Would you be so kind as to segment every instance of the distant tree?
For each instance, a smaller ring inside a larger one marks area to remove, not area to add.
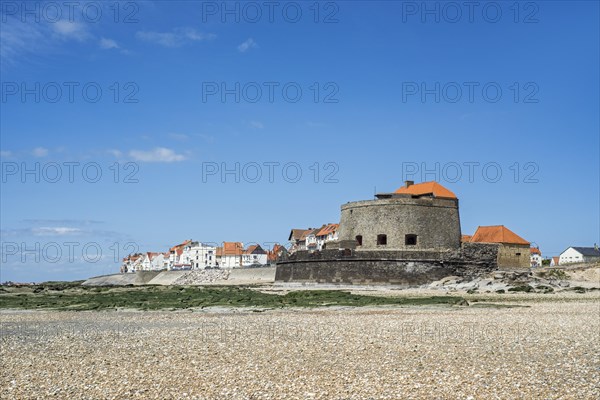
[[[550,264],[551,260],[549,259],[545,259],[543,260],[542,261],[542,266],[550,266]]]

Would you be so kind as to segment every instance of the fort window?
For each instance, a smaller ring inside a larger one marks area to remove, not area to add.
[[[383,234],[379,234],[378,236],[377,234],[377,245],[387,245],[387,235]]]
[[[405,235],[405,245],[408,246],[413,246],[417,244],[417,235],[412,234],[409,234]]]
[[[516,256],[520,256],[522,254],[520,253],[515,253]]]
[[[357,235],[356,237],[356,241],[358,246],[362,246],[362,243],[363,239],[362,235]]]

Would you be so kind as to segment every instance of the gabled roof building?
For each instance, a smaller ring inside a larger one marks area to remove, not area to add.
[[[597,245],[593,247],[570,247],[561,253],[559,257],[559,263],[560,265],[576,263],[587,263],[600,262],[600,251]]]
[[[500,245],[498,251],[497,262],[499,268],[527,268],[531,266],[530,247],[530,243],[503,225],[497,225],[493,226],[479,226],[469,242],[472,243],[495,243]]]

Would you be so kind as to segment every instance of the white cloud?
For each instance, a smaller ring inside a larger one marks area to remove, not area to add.
[[[16,15],[6,15],[2,14],[2,29],[0,29],[0,63],[3,68],[12,67],[23,61],[30,63],[40,60],[45,61],[45,56],[50,54],[61,53],[60,46],[71,40],[83,42],[93,37],[90,31],[90,24],[76,21],[62,20],[51,22],[42,17],[39,22],[32,18],[28,18],[24,21]],[[69,11],[63,8],[62,15],[67,16]]]
[[[80,228],[64,227],[40,227],[38,228],[33,228],[32,230],[33,234],[38,236],[59,235],[70,235],[79,234],[82,232]]]
[[[47,41],[47,35],[43,25],[32,23],[22,23],[19,18],[11,17],[7,17],[2,23],[2,29],[0,29],[0,62],[3,67],[10,65],[15,65],[20,58],[39,53],[46,47],[44,43]]]
[[[120,47],[115,40],[102,37],[99,42],[99,44],[100,48],[108,50],[113,49],[120,49]]]
[[[170,32],[139,31],[135,34],[137,38],[144,41],[161,45],[167,47],[180,47],[188,43],[193,42],[211,40],[217,36],[211,33],[207,34],[199,32],[192,28],[177,28]]]
[[[177,153],[171,149],[160,147],[158,147],[150,151],[136,150],[132,150],[128,153],[135,161],[146,162],[175,162],[184,161],[187,157]]]
[[[124,155],[123,154],[120,150],[115,149],[111,149],[107,151],[107,152],[117,158],[120,158]]]
[[[238,51],[242,52],[243,53],[251,49],[252,48],[258,47],[258,45],[252,38],[248,38],[247,40],[239,45],[238,46]]]
[[[51,24],[53,31],[60,37],[64,39],[74,39],[78,41],[84,41],[89,38],[90,34],[88,32],[86,24],[73,21],[62,20],[55,23]]]
[[[35,157],[39,157],[39,158],[47,156],[49,151],[48,150],[48,149],[41,147],[37,147],[32,150],[32,155]]]
[[[3,158],[8,158],[12,156],[12,152],[11,151],[7,151],[3,150],[1,151],[0,152],[0,157]]]
[[[263,129],[264,128],[264,124],[262,122],[258,121],[251,121],[250,124],[253,128],[259,129]]]

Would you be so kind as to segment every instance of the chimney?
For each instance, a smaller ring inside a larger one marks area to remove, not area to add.
[[[408,180],[406,180],[405,183],[405,187],[407,188],[411,186],[412,185],[414,185],[414,181]]]

